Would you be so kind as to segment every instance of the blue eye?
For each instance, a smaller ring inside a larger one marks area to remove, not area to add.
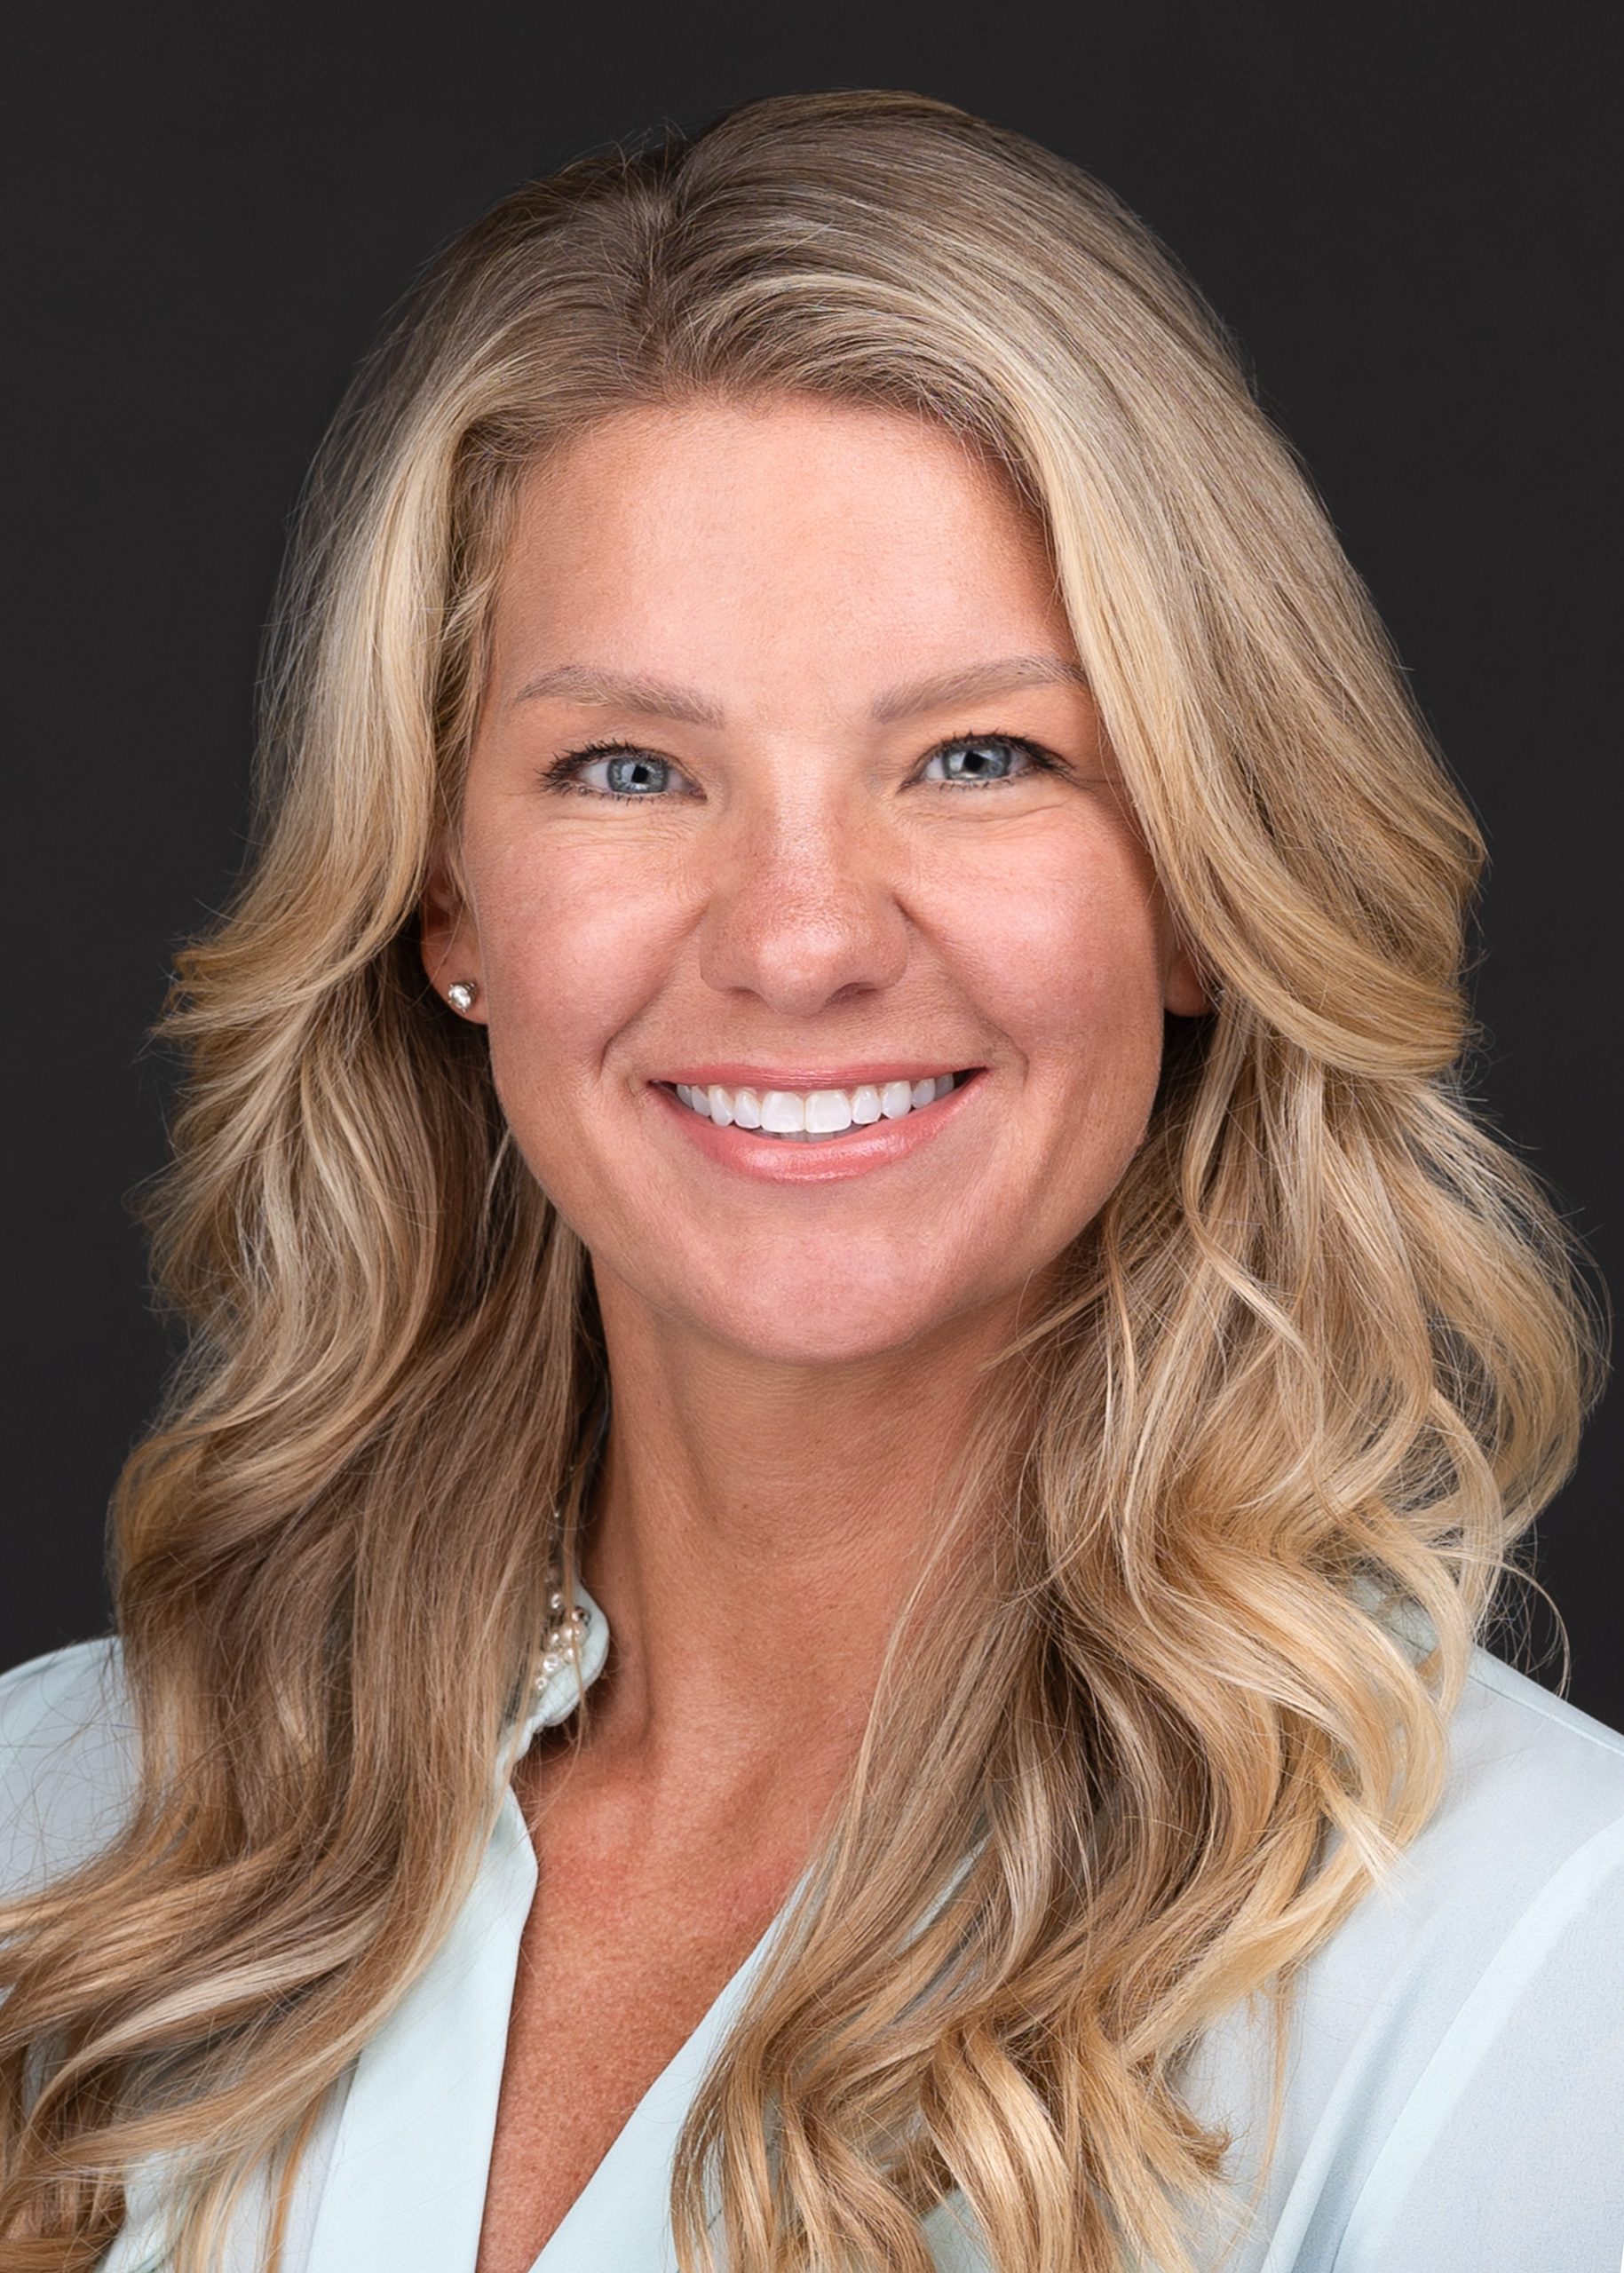
[[[628,741],[600,741],[565,753],[544,768],[542,778],[547,788],[621,802],[656,802],[685,778],[670,761]],[[918,779],[956,789],[978,789],[1022,780],[1035,772],[1058,772],[1058,764],[1037,746],[1014,735],[965,733],[945,741],[928,755]],[[929,770],[939,764],[944,770],[934,774]]]
[[[550,787],[574,788],[589,796],[607,796],[626,802],[656,799],[667,787],[675,770],[668,760],[628,743],[603,742],[567,753],[545,768],[543,778]],[[593,769],[602,769],[604,778],[595,782],[586,778]]]
[[[596,761],[605,768],[606,779],[602,785],[609,794],[636,796],[653,794],[664,787],[670,770],[667,761],[638,753],[613,755]]]
[[[941,744],[929,756],[922,779],[931,779],[943,786],[971,788],[1018,779],[1032,770],[1048,770],[1048,763],[1034,747],[1019,738],[1001,734],[964,734]],[[927,771],[940,760],[946,770],[934,777]],[[1017,769],[1017,760],[1026,761]]]

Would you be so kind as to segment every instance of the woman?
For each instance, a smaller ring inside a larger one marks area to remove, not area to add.
[[[1604,2273],[1620,2249],[1624,1741],[1480,1646],[1511,1548],[1568,1469],[1596,1357],[1562,1229],[1462,1098],[1462,926],[1481,854],[1359,584],[1213,317],[1137,222],[1087,178],[1018,136],[914,95],[863,92],[758,101],[648,153],[591,158],[508,198],[442,257],[337,423],[309,497],[279,620],[260,842],[233,909],[185,954],[164,1029],[190,1052],[190,1086],[154,1224],[163,1284],[194,1327],[187,1365],[116,1494],[118,1634],[11,1675],[1,2264],[495,2273],[940,2267]]]

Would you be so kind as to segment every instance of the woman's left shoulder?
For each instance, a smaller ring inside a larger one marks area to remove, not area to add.
[[[1426,2008],[1435,2023],[1474,2002],[1482,2014],[1498,1983],[1508,1993],[1584,1946],[1624,1990],[1624,1735],[1481,1646],[1477,1646],[1449,1725],[1443,1792],[1424,1826],[1324,1950],[1318,1960],[1327,1978],[1346,1982],[1380,1952],[1382,1977],[1412,1984],[1411,2017]]]
[[[1615,2273],[1624,2230],[1624,2166],[1616,2151],[1624,2111],[1624,1736],[1479,1646],[1450,1722],[1445,1788],[1426,1825],[1298,1973],[1289,2076],[1276,2158],[1235,2273],[1288,2264],[1302,2273],[1521,2273],[1538,2264],[1573,2273]],[[1232,2013],[1208,2034],[1188,2079],[1198,2111],[1235,2131],[1238,2173],[1254,2173],[1267,2125],[1268,2035],[1255,2008]]]
[[[1447,1774],[1439,1803],[1396,1874],[1395,1891],[1425,1905],[1446,1899],[1479,1913],[1485,1935],[1513,1927],[1537,1903],[1613,1901],[1624,1925],[1624,1734],[1552,1691],[1483,1647],[1477,1647],[1450,1726]]]
[[[1472,1652],[1466,1687],[1473,1706],[1490,1719],[1522,1726],[1533,1738],[1537,1723],[1543,1725],[1539,1739],[1555,1754],[1584,1763],[1586,1772],[1624,1778],[1624,1732],[1587,1712],[1479,1645]],[[1604,1757],[1612,1762],[1611,1769],[1603,1767]]]

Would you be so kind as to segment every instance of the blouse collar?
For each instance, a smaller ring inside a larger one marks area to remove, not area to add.
[[[575,1650],[535,1688],[528,1712],[521,1723],[521,1753],[540,1730],[562,1723],[579,1707],[585,1691],[600,1675],[608,1653],[610,1635],[606,1614],[578,1580],[574,1586],[573,1601],[582,1614]]]

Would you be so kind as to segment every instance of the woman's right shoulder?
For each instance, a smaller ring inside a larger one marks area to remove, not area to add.
[[[24,1896],[88,1859],[118,1831],[139,1781],[137,1738],[116,1637],[103,1637],[55,1650],[0,1675],[0,1900]]]

